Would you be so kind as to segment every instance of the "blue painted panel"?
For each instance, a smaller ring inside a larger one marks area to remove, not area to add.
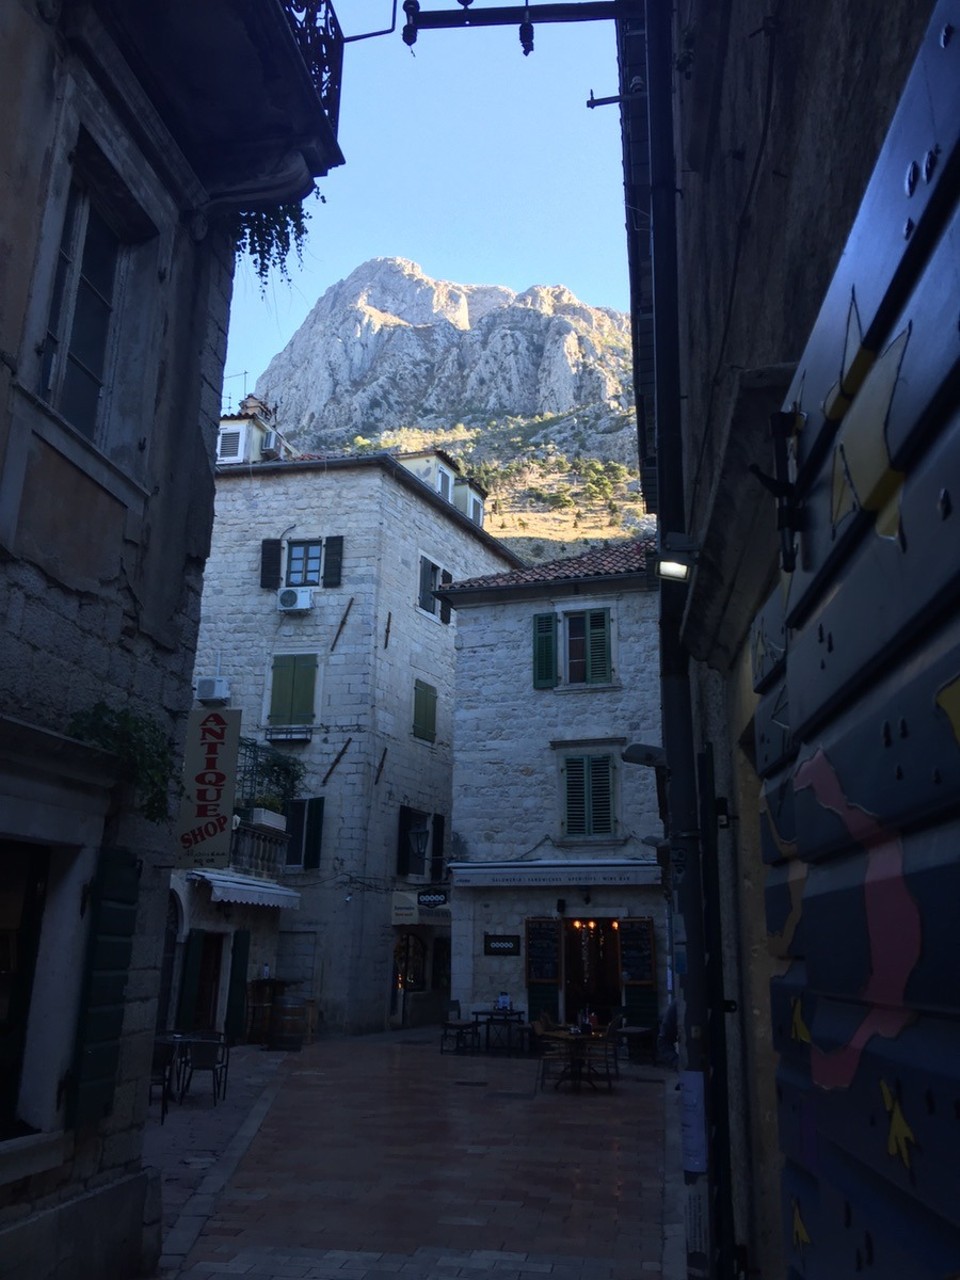
[[[786,614],[787,594],[791,584],[788,579],[778,584],[755,619],[751,629],[750,647],[754,690],[760,692],[783,670],[786,658]]]
[[[764,781],[761,810],[761,852],[764,862],[772,864],[794,855],[796,850],[796,820],[795,797],[792,770],[768,778]]]
[[[791,730],[787,685],[782,679],[778,684],[774,684],[761,698],[755,713],[755,748],[757,770],[763,777],[782,767],[794,752],[793,737]]]

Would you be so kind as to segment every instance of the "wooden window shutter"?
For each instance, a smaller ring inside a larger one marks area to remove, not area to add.
[[[416,680],[414,694],[414,725],[413,730],[415,737],[432,742],[436,739],[436,711],[437,693],[436,688],[420,680]]]
[[[431,857],[430,872],[430,879],[435,882],[443,880],[444,876],[445,830],[445,817],[441,814],[433,814],[432,833],[430,848]]]
[[[314,719],[315,688],[317,665],[317,654],[274,655],[269,719],[271,724],[292,725],[311,724]]]
[[[246,1020],[246,1002],[247,980],[250,946],[250,930],[237,930],[233,933],[231,955],[231,961],[224,1026],[224,1034],[228,1043],[235,1044],[244,1038]]]
[[[443,624],[449,624],[451,620],[451,607],[448,600],[441,600],[440,605],[440,619]],[[441,586],[445,586],[452,582],[452,574],[445,570],[441,572],[440,579]]]
[[[587,795],[588,778],[586,757],[570,756],[565,761],[565,829],[568,836],[584,835],[588,833],[588,818]]]
[[[413,824],[413,810],[401,804],[399,811],[398,820],[398,835],[396,873],[399,876],[409,875],[412,856],[409,834]]]
[[[436,600],[433,595],[436,568],[430,560],[425,557],[420,558],[418,603],[420,608],[433,614],[436,610]]]
[[[589,798],[590,802],[589,823],[589,833],[595,835],[612,834],[614,829],[613,796],[613,764],[611,756],[597,756],[587,758],[589,769]]]
[[[557,686],[557,618],[555,613],[537,614],[533,619],[533,688],[551,688]]]
[[[306,801],[303,843],[303,865],[305,869],[315,869],[319,867],[320,863],[322,840],[322,830],[324,806],[324,797],[312,797]]]
[[[586,683],[609,683],[612,677],[610,640],[609,609],[590,610],[587,615],[587,664]]]
[[[138,860],[134,853],[127,849],[103,848],[100,852],[91,901],[92,913],[78,1029],[73,1085],[68,1108],[68,1125],[77,1126],[94,1123],[111,1113],[119,1064],[125,991],[133,947],[139,888]]]
[[[261,542],[261,563],[260,584],[261,588],[270,589],[278,589],[281,584],[282,554],[282,543],[280,539],[266,539]]]
[[[337,587],[341,585],[343,547],[343,536],[332,536],[325,538],[322,583],[323,587]]]

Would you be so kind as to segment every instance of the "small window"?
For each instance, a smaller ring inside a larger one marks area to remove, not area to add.
[[[613,787],[614,773],[613,758],[609,755],[572,755],[565,758],[562,765],[564,816],[563,825],[565,837],[593,837],[614,835],[616,828]]]
[[[482,501],[478,498],[472,496],[471,501],[470,515],[473,522],[477,525],[483,527],[484,510]]]
[[[286,586],[320,586],[321,577],[322,541],[292,541],[288,544]]]
[[[300,654],[275,655],[273,662],[269,725],[308,725],[313,723],[314,715],[316,676],[318,664],[316,654]]]
[[[570,686],[609,684],[613,678],[611,652],[610,615],[609,608],[562,614],[563,632],[558,634],[558,620],[555,614],[537,614],[533,620],[533,683],[535,688],[552,688],[560,683],[561,664],[563,683]],[[557,652],[561,633],[563,641],[562,655]]]
[[[301,866],[305,869],[317,869],[320,864],[324,802],[324,797],[292,800],[287,810],[289,841],[286,853],[286,867]]]
[[[418,604],[420,609],[432,614],[437,614],[438,602],[433,593],[440,584],[440,568],[426,557],[421,555],[420,560]]]
[[[440,467],[438,472],[437,487],[440,496],[449,502],[451,497],[452,479],[450,473]]]
[[[414,736],[425,741],[434,742],[436,737],[436,714],[437,692],[436,688],[418,679],[415,683],[414,698],[414,717],[413,730]]]

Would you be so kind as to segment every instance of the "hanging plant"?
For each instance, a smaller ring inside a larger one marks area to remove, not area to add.
[[[289,280],[288,259],[291,250],[296,252],[297,262],[301,263],[310,215],[301,202],[290,202],[271,209],[241,212],[233,216],[232,232],[235,240],[237,257],[247,254],[252,261],[263,290],[272,269],[278,270],[282,278]],[[314,191],[323,203],[324,198]]]
[[[174,756],[171,741],[159,722],[150,716],[140,715],[129,710],[116,710],[101,701],[88,709],[75,713],[68,725],[68,735],[108,750],[117,757],[120,767],[120,779],[136,787],[139,799],[139,812],[151,822],[160,823],[167,821],[169,788],[174,774]]]

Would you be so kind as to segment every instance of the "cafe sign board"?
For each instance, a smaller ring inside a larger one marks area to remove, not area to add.
[[[176,831],[177,865],[182,868],[216,868],[229,866],[237,772],[241,717],[240,709],[202,708],[189,712],[184,757],[183,785],[184,789]]]

